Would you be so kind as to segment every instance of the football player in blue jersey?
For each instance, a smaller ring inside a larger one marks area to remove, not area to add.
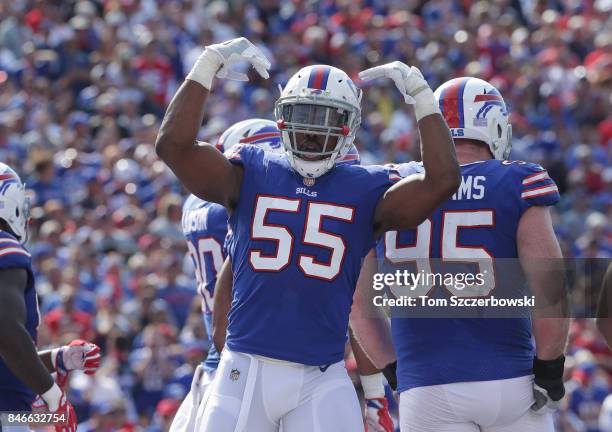
[[[229,315],[226,345],[198,427],[201,431],[277,431],[281,423],[285,432],[315,431],[363,431],[362,418],[354,389],[343,364],[349,312],[362,261],[378,235],[391,229],[408,229],[419,224],[459,187],[459,172],[450,135],[429,87],[418,69],[396,62],[366,70],[361,79],[391,78],[408,102],[414,104],[422,145],[425,173],[401,180],[397,172],[389,168],[334,164],[350,149],[361,118],[360,92],[345,72],[326,65],[304,67],[290,78],[274,108],[286,154],[269,154],[254,146],[240,146],[226,157],[207,144],[197,142],[196,137],[204,116],[204,107],[214,76],[246,80],[246,75],[231,69],[236,62],[247,60],[266,79],[270,65],[261,52],[246,39],[240,38],[207,47],[170,103],[156,141],[156,152],[194,195],[227,207],[232,234],[227,246],[233,270],[233,299]]]
[[[205,201],[190,194],[183,204],[182,229],[187,241],[188,250],[194,265],[198,291],[202,298],[202,311],[206,329],[211,345],[206,360],[196,369],[189,394],[182,403],[173,420],[170,431],[174,432],[194,430],[197,410],[208,386],[214,377],[221,356],[212,343],[213,327],[213,295],[217,276],[225,259],[223,247],[228,229],[228,213],[222,205]],[[238,144],[248,144],[258,146],[269,152],[282,152],[281,135],[274,121],[263,119],[250,119],[234,124],[223,133],[216,144],[217,149],[223,153]]]
[[[94,344],[79,340],[73,341],[70,345],[40,353],[36,351],[37,330],[40,320],[32,268],[31,256],[22,243],[26,242],[29,208],[25,187],[14,170],[0,162],[0,287],[0,371],[0,412],[12,411],[29,412],[33,406],[58,414],[56,431],[75,431],[77,422],[75,413],[63,390],[67,375],[72,370],[79,369],[93,375],[100,363],[100,349]],[[25,426],[10,426],[16,429],[30,430]],[[56,372],[58,383],[53,379],[52,372]]]
[[[373,364],[351,334],[350,341],[360,378],[365,400],[365,407],[364,412],[366,432],[394,432],[394,425],[389,410],[388,402],[385,396],[384,382],[382,374]],[[219,277],[216,282],[215,289],[214,307],[215,311],[213,323],[213,335],[214,343],[217,352],[221,352],[225,342],[227,326],[227,315],[230,309],[232,286],[231,261],[229,256],[223,265],[222,270],[217,273]],[[354,144],[349,151],[342,157],[337,159],[336,165],[349,164],[360,164],[360,155]]]
[[[559,200],[558,188],[544,169],[537,164],[506,160],[510,152],[511,127],[505,102],[496,88],[481,79],[465,77],[446,82],[434,92],[441,111],[453,135],[462,175],[462,182],[457,192],[416,229],[402,232],[390,231],[378,242],[376,253],[380,259],[397,265],[411,263],[429,274],[450,262],[478,265],[487,283],[460,287],[450,284],[443,287],[430,283],[419,284],[410,295],[434,298],[488,298],[495,287],[498,295],[520,280],[508,274],[509,260],[516,257],[537,300],[547,298],[546,315],[529,316],[522,311],[509,318],[407,318],[393,315],[391,322],[394,349],[397,354],[397,376],[400,395],[400,422],[402,431],[435,432],[552,432],[554,428],[551,411],[558,407],[564,394],[563,376],[564,356],[569,324],[561,251],[553,230],[549,208]],[[367,318],[352,315],[351,325],[368,354],[373,353],[374,364],[385,365],[393,354],[393,347],[381,349],[381,338],[360,329],[360,322]],[[375,265],[368,277],[362,277],[357,289],[356,304],[364,300],[366,291],[372,289],[371,273],[376,271]],[[403,174],[423,171],[422,164],[412,163],[399,167]],[[484,306],[474,314],[487,314]],[[532,334],[535,339],[535,352],[531,342]]]

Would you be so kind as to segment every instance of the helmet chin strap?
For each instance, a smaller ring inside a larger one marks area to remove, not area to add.
[[[292,165],[297,172],[303,177],[308,178],[317,178],[328,172],[333,165],[333,158],[331,157],[318,161],[307,161],[300,158],[292,154],[291,159]]]

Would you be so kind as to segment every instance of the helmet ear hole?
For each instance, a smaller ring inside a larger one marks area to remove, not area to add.
[[[501,138],[503,132],[500,124],[497,125],[498,138]]]
[[[20,215],[19,209],[17,206],[15,210],[16,216],[17,217],[21,216]]]

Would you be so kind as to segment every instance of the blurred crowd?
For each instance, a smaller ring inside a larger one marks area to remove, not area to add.
[[[154,140],[167,104],[205,45],[244,35],[261,47],[272,62],[271,79],[263,80],[251,72],[249,83],[216,80],[200,138],[214,143],[222,131],[235,122],[252,117],[272,118],[279,85],[303,65],[329,63],[346,71],[359,85],[358,71],[396,59],[419,67],[433,88],[454,76],[473,75],[489,81],[501,91],[511,112],[514,146],[511,158],[541,163],[556,181],[563,198],[554,211],[555,227],[566,258],[609,260],[612,256],[612,2],[608,0],[431,0],[290,0],[228,1],[180,0],[24,0],[0,2],[0,159],[18,170],[32,194],[30,249],[34,257],[42,315],[40,346],[64,343],[76,337],[92,339],[104,349],[104,363],[97,376],[74,375],[69,392],[85,431],[136,430],[165,431],[189,386],[194,368],[205,356],[208,349],[190,261],[180,227],[181,205],[186,192],[154,152]],[[567,405],[559,416],[559,432],[612,432],[612,356],[588,319],[573,322],[567,367],[568,391]],[[419,139],[411,109],[386,82],[364,87],[362,126],[356,141],[364,164],[418,160]]]

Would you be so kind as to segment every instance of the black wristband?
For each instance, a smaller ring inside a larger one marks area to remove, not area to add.
[[[565,355],[562,355],[556,359],[552,360],[541,360],[534,356],[533,367],[533,372],[536,377],[542,379],[546,380],[550,379],[551,380],[562,379],[564,370]]]
[[[395,390],[397,389],[397,377],[396,373],[397,361],[394,362],[389,364],[383,368],[381,372],[382,372],[389,384],[392,389]]]
[[[535,376],[535,383],[546,390],[549,396],[553,401],[557,401],[564,397],[565,392],[563,380],[564,366],[565,358],[563,354],[555,360],[541,360],[534,356],[533,367],[533,372]]]

